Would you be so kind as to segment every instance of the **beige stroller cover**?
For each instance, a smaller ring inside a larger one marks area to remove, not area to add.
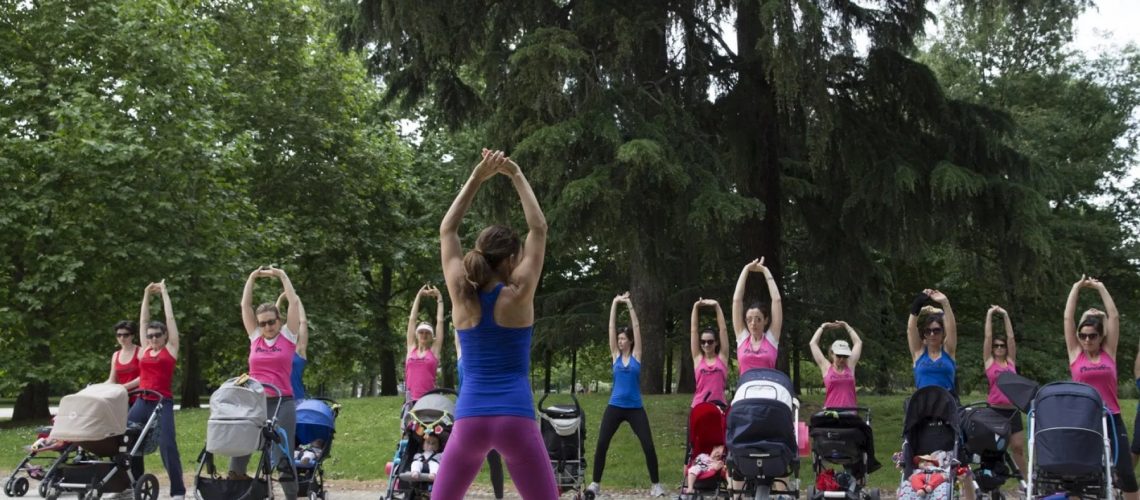
[[[93,384],[75,394],[64,396],[61,400],[49,438],[74,442],[85,442],[101,440],[113,436],[125,434],[127,429],[128,403],[128,395],[125,388],[118,384]]]

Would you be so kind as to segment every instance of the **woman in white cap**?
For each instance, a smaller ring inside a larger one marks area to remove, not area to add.
[[[821,372],[825,388],[825,397],[824,408],[853,408],[857,406],[855,377],[854,370],[861,356],[862,348],[862,341],[854,329],[844,321],[822,323],[814,334],[809,343],[812,354]],[[830,360],[823,354],[819,346],[820,338],[826,329],[844,328],[852,340],[850,346],[846,340],[837,340],[830,345]]]
[[[440,292],[437,288],[425,284],[416,294],[408,320],[407,337],[407,354],[405,362],[405,375],[406,393],[408,402],[415,402],[427,392],[435,388],[436,375],[442,348],[444,334],[435,335],[436,330],[442,330],[444,318],[444,307]],[[428,322],[418,322],[421,297],[433,297],[437,301],[435,330]]]

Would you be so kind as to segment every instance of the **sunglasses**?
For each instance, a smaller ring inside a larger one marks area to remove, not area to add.
[[[835,356],[839,359],[848,359],[849,357],[849,355],[837,355]]]
[[[942,334],[944,329],[940,328],[930,328],[924,330],[923,333],[925,336],[938,335]]]
[[[1088,333],[1090,334],[1082,333],[1078,333],[1077,337],[1081,340],[1085,340],[1086,341],[1095,339],[1099,337],[1101,335],[1098,333]]]
[[[130,333],[115,333],[116,337],[123,338],[130,337],[133,335]]]
[[[992,344],[992,348],[996,349],[1001,348],[1005,348],[1007,347],[1006,344]]]
[[[701,345],[714,345],[716,342],[716,340],[703,340],[703,338],[700,342]]]
[[[150,333],[146,334],[146,339],[154,339],[162,337],[166,334],[163,333]]]
[[[259,321],[258,324],[261,327],[266,327],[275,325],[278,321],[278,319],[274,318],[274,319],[263,321]]]

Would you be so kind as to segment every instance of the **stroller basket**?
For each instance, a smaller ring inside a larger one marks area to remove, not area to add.
[[[244,500],[263,499],[268,497],[268,483],[263,479],[238,479],[228,480],[209,477],[199,477],[196,482],[196,489],[201,498],[210,499],[223,499]]]

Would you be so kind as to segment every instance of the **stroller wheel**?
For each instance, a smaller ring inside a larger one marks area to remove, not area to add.
[[[47,498],[50,484],[49,478],[45,477],[40,483],[38,489],[38,493],[41,498]]]
[[[49,487],[45,493],[44,498],[47,500],[57,500],[61,493],[60,489],[57,487]]]
[[[587,490],[583,495],[584,499],[587,500],[594,500],[596,496],[594,492],[592,491]]]
[[[5,487],[5,493],[11,497],[21,497],[25,495],[29,488],[29,483],[27,478],[23,477],[15,478],[9,480]]]
[[[99,490],[95,488],[88,490],[80,497],[84,500],[100,500],[101,494]]]
[[[148,473],[140,477],[133,487],[133,496],[134,500],[157,500],[159,489],[158,479],[153,475]]]

